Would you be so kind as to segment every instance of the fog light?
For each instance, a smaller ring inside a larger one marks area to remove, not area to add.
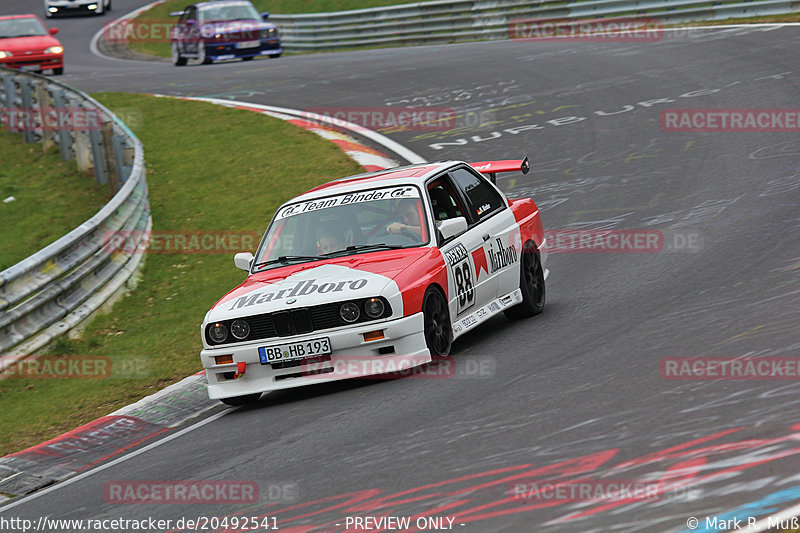
[[[366,342],[368,342],[383,339],[384,335],[383,330],[378,330],[376,331],[368,332],[363,334],[364,340]]]
[[[215,364],[219,365],[226,364],[232,364],[234,361],[233,356],[229,354],[225,355],[214,356],[215,362]]]

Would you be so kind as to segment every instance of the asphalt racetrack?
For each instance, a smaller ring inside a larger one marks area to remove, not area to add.
[[[800,108],[800,27],[719,29],[667,32],[656,42],[602,42],[508,41],[292,56],[277,59],[177,68],[166,62],[121,61],[94,56],[88,40],[110,17],[52,20],[67,50],[64,82],[89,92],[120,91],[226,98],[293,108],[384,108],[411,105],[454,109],[461,114],[456,130],[389,133],[389,137],[430,160],[455,159],[474,161],[531,157],[531,173],[501,176],[498,184],[511,197],[534,197],[552,234],[580,230],[658,230],[662,245],[644,253],[554,253],[550,255],[547,310],[536,318],[514,323],[501,316],[454,343],[455,378],[378,380],[340,383],[272,393],[250,408],[227,409],[221,405],[184,434],[167,434],[159,445],[0,510],[5,517],[79,519],[172,519],[171,531],[180,518],[240,516],[276,517],[283,531],[342,531],[353,516],[442,517],[441,526],[464,532],[573,531],[682,531],[696,517],[699,531],[707,530],[706,517],[763,518],[800,501],[800,385],[796,379],[667,379],[665,359],[687,357],[800,357],[800,135],[796,131],[689,132],[662,128],[662,111],[687,109],[795,109]],[[191,480],[254,480],[260,487],[259,503],[248,505],[117,504],[103,493],[109,483],[130,480]],[[661,485],[648,499],[600,500],[519,489],[573,481],[596,487],[641,480]],[[0,14],[41,10],[39,2],[4,0]],[[114,17],[147,3],[142,0],[114,0]]]

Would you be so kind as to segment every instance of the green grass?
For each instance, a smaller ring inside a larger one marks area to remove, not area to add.
[[[144,143],[148,172],[149,197],[155,232],[184,231],[264,231],[277,205],[321,182],[363,170],[334,146],[314,134],[263,115],[201,103],[136,95],[111,93],[94,95],[110,109],[139,109],[143,124],[134,130]],[[118,302],[111,313],[92,320],[80,340],[59,340],[49,353],[109,357],[113,367],[135,358],[145,358],[150,371],[142,378],[36,380],[32,379],[0,379],[0,455],[23,449],[106,414],[200,370],[199,326],[207,310],[226,292],[244,279],[245,274],[234,267],[231,253],[198,255],[147,254],[142,279],[135,291]]]
[[[14,134],[0,131],[0,201],[13,196],[16,200],[6,203],[0,202],[0,271],[4,270],[66,234],[96,213],[110,199],[110,187],[97,185],[93,174],[79,172],[74,161],[63,162],[56,148],[44,153],[42,143],[24,144],[22,134]]]

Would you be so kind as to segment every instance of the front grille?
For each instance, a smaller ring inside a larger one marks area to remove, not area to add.
[[[283,337],[312,332],[314,329],[310,312],[308,308],[295,310],[275,312],[271,315],[277,335]]]
[[[350,325],[356,325],[371,321],[384,319],[392,316],[392,310],[388,300],[380,298],[384,304],[384,313],[379,317],[374,319],[367,316],[364,310],[365,299],[336,302],[303,308],[287,310],[221,321],[230,330],[231,323],[235,320],[244,320],[250,325],[250,333],[245,339],[237,339],[229,334],[228,339],[222,343],[215,343],[208,334],[211,324],[206,327],[206,340],[209,345],[228,344],[263,339],[287,337]],[[361,314],[358,320],[349,324],[343,321],[339,315],[339,308],[346,303],[355,303],[361,310]]]

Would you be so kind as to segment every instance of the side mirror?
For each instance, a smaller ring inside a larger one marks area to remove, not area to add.
[[[252,253],[248,252],[242,252],[234,254],[234,263],[237,268],[244,270],[248,272],[250,271],[254,257]]]
[[[52,27],[54,28],[49,28],[49,30],[48,30],[50,35],[55,35],[59,32],[58,28]]]
[[[444,220],[439,225],[438,229],[445,241],[446,240],[464,233],[468,227],[467,221],[465,217],[458,217],[450,219]]]
[[[261,12],[261,17],[263,21],[269,20],[268,19],[271,13],[267,12],[263,12],[262,14]]]

